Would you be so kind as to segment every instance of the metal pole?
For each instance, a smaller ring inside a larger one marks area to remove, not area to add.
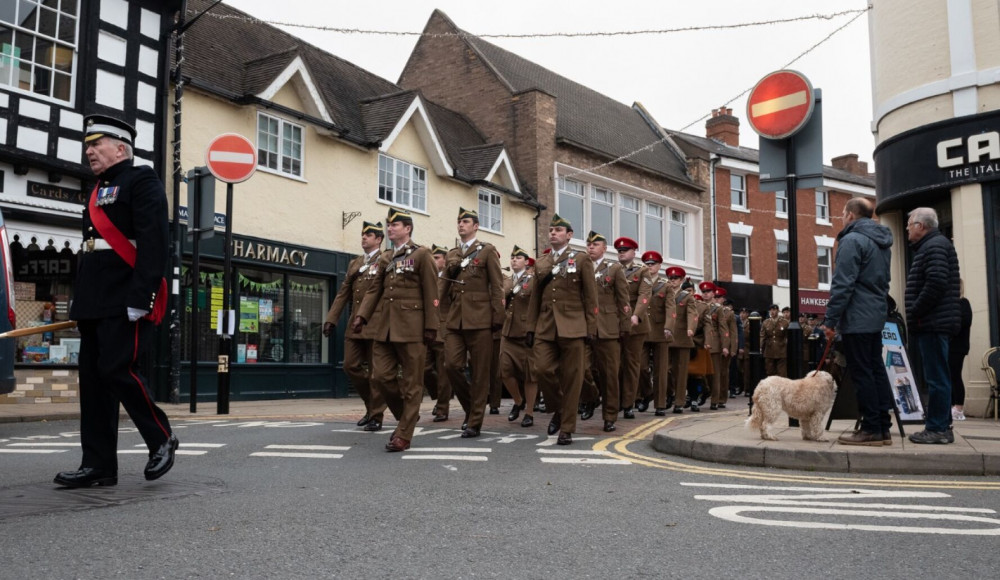
[[[231,259],[232,251],[232,223],[233,183],[227,183],[226,220],[224,253],[223,316],[223,325],[219,343],[218,370],[217,414],[229,414],[230,383],[229,364],[231,349],[231,332],[235,330],[229,327],[229,319],[232,271]]]
[[[199,353],[199,320],[198,295],[200,288],[200,233],[196,227],[200,222],[200,200],[194,199],[189,210],[189,225],[189,229],[192,233],[192,261],[191,270],[192,274],[191,291],[191,312],[189,325],[190,361],[190,413],[196,413],[197,407],[197,377]],[[193,170],[193,177],[196,181],[196,191],[200,197],[198,170]]]
[[[788,139],[786,158],[787,170],[786,183],[787,191],[789,222],[789,280],[791,319],[788,327],[787,360],[789,378],[798,379],[802,377],[802,330],[798,321],[799,305],[799,274],[797,219],[797,185],[795,149],[794,136]]]
[[[180,186],[182,179],[181,152],[181,115],[183,92],[183,84],[181,69],[184,61],[183,50],[183,28],[186,11],[186,0],[181,5],[175,35],[175,64],[173,72],[174,91],[173,114],[173,171],[172,208],[173,232],[172,241],[173,245],[171,254],[172,264],[169,335],[170,346],[169,401],[173,403],[179,402],[180,394],[181,324],[180,273],[182,265],[182,230],[180,224]]]

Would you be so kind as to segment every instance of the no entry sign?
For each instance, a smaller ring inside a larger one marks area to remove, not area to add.
[[[206,163],[212,174],[221,181],[229,183],[239,183],[248,179],[254,174],[257,164],[256,150],[253,144],[246,138],[241,135],[232,133],[227,133],[218,136],[211,142],[206,152]]]
[[[759,81],[750,94],[747,104],[747,117],[753,130],[762,137],[770,139],[782,139],[792,136],[806,124],[812,114],[814,105],[814,97],[812,85],[806,77],[796,71],[781,70],[769,74]]]

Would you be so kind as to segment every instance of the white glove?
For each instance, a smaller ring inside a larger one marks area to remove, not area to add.
[[[128,318],[130,322],[135,322],[144,316],[148,314],[149,311],[130,307],[127,307],[127,312]]]

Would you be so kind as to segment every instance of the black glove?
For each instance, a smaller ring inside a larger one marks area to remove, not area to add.
[[[334,324],[330,322],[324,322],[323,328],[322,331],[324,336],[329,337],[333,330],[334,326]]]
[[[584,337],[584,341],[586,345],[591,345],[593,341],[593,336],[594,335],[588,334]]]
[[[423,342],[428,345],[432,344],[436,339],[437,331],[433,329],[425,329],[423,332]]]
[[[530,348],[533,347],[535,340],[535,332],[527,332],[524,341],[526,346]]]
[[[448,268],[448,277],[453,280],[457,278],[461,271],[461,267],[458,263]]]

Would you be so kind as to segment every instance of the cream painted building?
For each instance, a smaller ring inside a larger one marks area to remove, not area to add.
[[[981,415],[991,398],[986,376],[981,367],[984,351],[1000,343],[1000,133],[1000,4],[995,0],[872,0],[869,19],[873,86],[873,128],[878,143],[875,153],[878,211],[895,236],[891,293],[902,307],[910,251],[905,242],[907,213],[915,207],[932,206],[939,214],[942,232],[953,240],[960,262],[961,273],[973,313],[969,353],[964,366],[967,414]]]

